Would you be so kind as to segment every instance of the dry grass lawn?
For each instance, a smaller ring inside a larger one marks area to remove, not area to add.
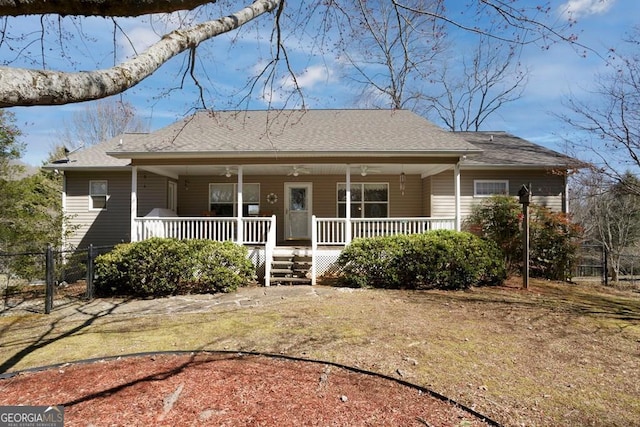
[[[640,293],[584,284],[580,285],[531,280],[529,290],[521,290],[519,279],[502,287],[478,288],[464,292],[364,290],[340,290],[287,297],[272,302],[248,307],[224,306],[197,313],[133,315],[109,314],[82,319],[54,314],[6,315],[0,318],[0,371],[14,371],[30,367],[88,358],[159,350],[241,350],[283,354],[336,362],[394,376],[432,389],[474,409],[507,426],[640,426]]]

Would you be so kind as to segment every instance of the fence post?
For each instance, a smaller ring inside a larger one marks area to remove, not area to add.
[[[86,284],[87,282],[86,298],[90,300],[94,298],[94,285],[93,281],[94,277],[94,257],[95,259],[93,244],[90,244],[88,248],[87,265],[87,271]]]
[[[608,252],[606,246],[603,245],[603,270],[604,286],[608,286],[609,282],[608,281]]]
[[[45,300],[45,314],[50,314],[52,310],[53,306],[54,292],[54,266],[53,249],[50,243],[49,245],[48,243],[45,257],[46,275]]]

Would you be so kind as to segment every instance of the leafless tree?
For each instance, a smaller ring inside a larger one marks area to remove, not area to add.
[[[92,145],[109,139],[126,132],[146,132],[148,128],[139,117],[134,107],[128,102],[112,98],[100,100],[87,104],[83,108],[72,115],[70,122],[65,122],[58,136],[62,145],[68,148],[74,148],[79,145]]]
[[[478,131],[489,116],[506,104],[518,100],[524,91],[528,78],[528,69],[520,63],[518,58],[520,46],[512,43],[498,42],[483,34],[479,39],[474,53],[468,57],[463,54],[445,60],[437,73],[432,78],[433,88],[426,97],[426,116],[436,116],[450,131]],[[455,67],[461,68],[457,73]]]
[[[406,10],[387,0],[376,0],[372,1],[356,0],[349,4],[344,4],[340,22],[345,30],[344,37],[339,40],[342,58],[348,65],[345,70],[347,76],[360,87],[364,103],[383,108],[406,109],[414,110],[424,99],[430,75],[433,71],[433,60],[444,50],[444,23],[435,16],[443,14],[443,3],[437,0],[407,0],[412,8]],[[425,10],[431,10],[435,15],[429,15],[419,12]]]
[[[205,41],[248,25],[273,12],[269,19],[264,18],[268,33],[262,37],[271,41],[272,49],[271,58],[248,87],[253,88],[258,81],[276,81],[276,68],[292,75],[294,90],[298,89],[285,44],[304,36],[313,38],[313,43],[323,49],[333,49],[333,39],[324,36],[334,29],[338,38],[342,37],[337,18],[351,10],[355,0],[303,0],[287,3],[282,0],[246,0],[251,3],[242,8],[230,0],[211,1],[207,0],[58,0],[0,0],[0,49],[9,54],[0,67],[0,107],[39,105],[56,105],[104,98],[124,91],[138,84],[172,58],[184,52],[188,54],[185,76],[190,76],[202,92],[202,87],[194,71],[197,51]],[[536,43],[545,45],[560,40],[576,43],[568,22],[558,27],[544,22],[549,8],[495,0],[475,0],[466,15],[488,17],[491,22],[501,24],[486,29],[448,12],[442,6],[445,0],[434,0],[423,5],[395,0],[389,0],[396,18],[400,23],[409,14],[427,17],[467,31],[521,44]],[[67,52],[66,47],[72,40],[90,41],[91,22],[88,17],[109,19],[113,25],[113,36],[125,32],[118,17],[140,17],[158,13],[170,13],[174,30],[163,34],[161,38],[144,51],[105,68],[103,62],[93,70],[83,71],[78,65],[78,58]],[[13,35],[22,22],[14,20],[31,15],[40,15],[40,28]],[[13,65],[15,58],[31,57],[36,65],[30,68]],[[57,56],[49,51],[45,36],[52,36],[57,44]],[[53,58],[67,60],[67,64],[61,67]],[[371,9],[367,13],[373,17],[379,10]],[[510,29],[517,29],[515,37]]]
[[[601,168],[601,172],[611,179],[628,186],[627,191],[640,195],[640,186],[637,181],[623,180],[625,174],[629,171],[637,172],[640,167],[640,53],[638,49],[640,29],[636,29],[633,35],[627,42],[628,51],[618,53],[612,50],[609,60],[611,72],[595,75],[595,88],[591,94],[591,101],[584,101],[572,95],[567,100],[565,104],[570,113],[558,115],[577,132],[572,136],[581,135],[578,139],[572,141],[575,150],[590,152],[595,161]]]

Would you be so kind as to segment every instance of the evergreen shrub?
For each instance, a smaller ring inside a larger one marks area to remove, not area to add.
[[[445,230],[435,230],[423,234],[394,236],[366,239],[356,239],[342,252],[337,263],[342,269],[341,283],[347,286],[361,287],[416,289],[430,288],[451,289],[465,289],[475,285],[500,284],[506,277],[506,271],[501,252],[494,243],[479,238],[470,233]]]
[[[239,287],[247,284],[255,277],[255,268],[248,258],[248,252],[245,247],[231,242],[220,242],[205,240],[183,240],[159,238],[154,238],[143,241],[117,245],[111,252],[96,257],[96,275],[95,284],[97,293],[101,295],[126,295],[142,297],[152,297],[191,293],[211,293],[235,291]]]

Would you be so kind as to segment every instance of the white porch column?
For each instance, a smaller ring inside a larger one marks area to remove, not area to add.
[[[131,235],[130,239],[133,243],[138,240],[137,231],[137,226],[135,220],[137,216],[137,174],[138,170],[137,166],[133,166],[132,169],[131,194],[131,206],[130,210],[131,218]]]
[[[461,228],[461,224],[460,191],[460,160],[455,164],[454,171],[454,194],[455,216],[455,230],[460,232]]]
[[[63,218],[67,216],[67,179],[64,171],[55,170],[56,174],[60,173],[62,176],[62,191],[61,198],[62,210]],[[62,234],[61,239],[63,251],[67,249],[67,232],[66,221],[63,219],[61,222],[61,230]]]
[[[352,238],[351,210],[351,183],[350,166],[348,163],[346,166],[346,195],[345,193],[346,200],[346,204],[345,221],[346,219],[345,228],[345,243],[348,244],[351,242]]]
[[[564,213],[566,214],[570,213],[569,198],[569,186],[568,171],[567,171],[564,176]]]
[[[244,244],[244,238],[243,215],[243,167],[238,165],[237,172],[238,179],[237,188],[237,244]]]

